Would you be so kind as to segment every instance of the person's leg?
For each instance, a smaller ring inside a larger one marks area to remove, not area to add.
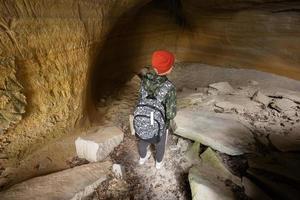
[[[165,133],[162,137],[159,143],[156,144],[156,162],[159,162],[160,163],[163,159],[165,151],[165,147],[167,142],[168,131],[167,129]]]
[[[145,158],[146,156],[148,147],[150,143],[146,142],[142,140],[139,140],[138,144],[138,148],[139,154],[141,158]]]
[[[142,140],[141,139],[138,143],[138,149],[140,157],[139,162],[140,165],[142,165],[148,160],[151,155],[151,153],[152,152],[148,151],[148,146],[151,144]]]

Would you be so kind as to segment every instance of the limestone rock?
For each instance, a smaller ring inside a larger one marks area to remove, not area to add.
[[[221,112],[235,113],[242,114],[246,113],[249,114],[260,113],[262,109],[261,108],[259,103],[255,102],[250,100],[250,98],[244,95],[240,94],[233,94],[235,95],[225,96],[219,96],[215,98],[216,101],[214,110],[218,109]]]
[[[235,199],[235,195],[232,191],[232,187],[240,187],[241,185],[239,178],[231,174],[224,166],[216,154],[209,148],[201,155],[201,164],[197,166],[192,167],[189,172],[189,180],[192,193],[193,200],[203,200],[201,199],[210,200],[228,200]]]
[[[254,140],[252,135],[250,131],[244,126],[237,121],[223,114],[219,114],[207,112],[202,112],[192,111],[187,109],[183,109],[178,112],[175,120],[177,127],[175,134],[179,135],[186,138],[199,142],[221,152],[231,155],[239,155],[245,153],[254,151]]]
[[[284,98],[282,99],[276,99],[269,105],[273,108],[280,112],[284,112],[296,110],[297,104],[293,101],[289,99]]]
[[[190,146],[190,147],[185,153],[185,154],[184,158],[190,163],[195,164],[199,164],[201,162],[199,154],[200,148],[200,143],[198,142],[194,142],[192,146]]]
[[[99,186],[103,181],[107,179],[107,175],[109,174],[112,164],[109,161],[101,163],[93,163],[76,167],[55,173],[43,176],[37,177],[21,183],[17,184],[13,186],[7,190],[0,192],[1,200],[17,200],[21,199],[26,200],[51,200],[56,199],[67,200],[71,199],[73,200],[82,199],[92,194],[95,188]]]
[[[252,97],[252,100],[263,104],[264,106],[268,106],[271,100],[271,98],[269,98],[269,97],[265,95],[261,92],[259,90],[257,91],[256,91]]]
[[[300,104],[300,92],[298,91],[284,90],[286,91],[280,91],[275,93],[275,96],[281,96],[281,97],[289,99],[295,102],[296,103]]]
[[[96,131],[90,132],[85,136],[80,137],[75,141],[76,149],[77,154],[79,158],[84,158],[89,161],[91,162],[95,162],[100,161],[107,157],[115,147],[119,145],[123,139],[124,135],[124,133],[119,129],[115,127],[99,127]]]
[[[185,139],[179,138],[177,142],[177,146],[180,150],[180,152],[186,152],[187,151],[190,144],[189,141],[188,141]]]
[[[218,91],[219,93],[224,94],[230,94],[234,92],[234,90],[228,82],[219,82],[217,83],[209,84],[209,87],[214,89]]]
[[[300,104],[300,92],[298,91],[291,90],[287,89],[279,88],[266,88],[265,90],[264,88],[264,93],[265,93],[269,96],[275,97],[278,98],[285,98],[294,101],[296,103]]]
[[[113,164],[112,168],[112,172],[114,173],[117,178],[122,178],[120,179],[124,178],[125,172],[125,170],[123,166],[119,164]]]
[[[245,107],[241,105],[235,104],[231,102],[225,101],[221,102],[218,102],[214,105],[218,108],[216,109],[222,109],[222,112],[231,112],[244,113],[245,111]]]

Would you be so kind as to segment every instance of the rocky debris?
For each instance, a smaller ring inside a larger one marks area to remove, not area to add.
[[[170,151],[169,146],[171,143],[176,145],[178,137],[170,134],[168,135],[167,146],[164,158],[165,163],[163,168],[158,171],[155,167],[155,160],[153,156],[142,166],[138,164],[139,156],[136,141],[136,137],[129,135],[129,129],[127,129],[128,135],[120,145],[113,152],[110,156],[114,163],[117,163],[125,167],[126,173],[123,179],[119,179],[113,176],[109,181],[106,181],[97,188],[97,199],[149,199],[153,200],[166,199],[178,199],[182,200],[187,199],[191,199],[190,196],[189,186],[187,178],[187,172],[181,167],[181,163],[184,162],[183,154],[178,151]]]
[[[217,93],[226,94],[230,94],[234,92],[234,90],[228,82],[219,82],[217,83],[209,84],[209,88],[208,92],[211,94],[219,94]],[[215,91],[217,92],[214,92]]]
[[[220,99],[216,98],[217,100],[217,102],[215,104],[215,108],[217,108],[222,109],[219,111],[225,112],[241,114],[249,113],[250,114],[256,113],[260,111],[261,109],[258,104],[258,103],[251,101],[250,98],[247,97],[242,95],[232,95],[222,99],[221,97]]]
[[[214,105],[218,108],[216,108],[218,111],[214,110],[217,112],[220,111],[218,112],[229,112],[244,113],[244,108],[246,107],[236,104],[231,103],[233,102],[224,101],[222,102],[218,102]]]
[[[190,143],[190,142],[185,139],[181,138],[178,138],[177,144],[176,145],[178,148],[182,153],[187,151],[189,147]]]
[[[199,98],[192,94],[179,94],[178,107],[181,109],[187,109],[192,110],[200,115],[204,112],[210,112],[214,111],[217,114],[223,114],[233,118],[238,121],[249,129],[255,138],[255,140],[261,143],[266,149],[277,149],[283,151],[295,151],[299,150],[299,133],[298,125],[300,121],[300,105],[291,99],[297,99],[297,92],[283,89],[281,88],[266,90],[266,88],[260,88],[257,86],[248,85],[248,86],[237,87],[230,95],[218,93],[214,95],[202,95],[201,100],[194,104],[192,102]]]
[[[80,157],[76,156],[72,158],[71,159],[66,161],[68,165],[72,168],[76,166],[80,166],[81,165],[90,163],[89,162],[89,161],[83,158],[78,158]]]
[[[102,163],[93,163],[76,167],[55,173],[43,176],[37,177],[15,185],[4,191],[0,192],[1,200],[18,200],[20,199],[29,200],[71,199],[73,200],[82,199],[90,195],[94,192],[95,188],[99,186],[103,181],[107,179],[107,175],[109,174],[112,164],[111,162],[107,161]]]
[[[202,199],[211,200],[216,200],[237,199],[236,197],[241,195],[245,196],[241,187],[241,182],[239,178],[231,174],[224,166],[218,157],[212,149],[208,148],[201,156],[201,164],[197,166],[192,167],[189,172],[189,180],[192,193],[193,200],[198,200]]]
[[[259,102],[257,103],[261,103],[266,107],[267,107],[271,101],[271,98],[270,98],[262,93],[262,92],[258,90],[258,91],[255,92],[251,99],[254,101]]]
[[[178,111],[175,121],[177,125],[177,129],[175,130],[175,134],[179,135],[186,138],[199,142],[221,152],[231,155],[238,155],[254,151],[254,145],[255,141],[250,130],[234,119],[225,114],[221,114],[206,112],[199,112],[186,109]]]
[[[110,178],[103,182],[102,182],[100,186],[96,189],[95,194],[92,199],[95,200],[105,200],[110,199],[114,200],[115,199],[126,200],[133,199],[134,195],[130,194],[132,193],[132,188],[130,188],[128,183],[123,179],[115,178]]]
[[[112,171],[117,178],[122,178],[120,179],[124,178],[125,172],[125,171],[124,167],[120,164],[113,164],[112,169]]]
[[[112,152],[114,148],[120,144],[123,140],[124,134],[121,130],[116,127],[99,127],[95,130],[92,130],[88,132],[86,136],[82,136],[77,138],[75,142],[76,147],[76,151],[79,158],[84,158],[89,161],[91,162],[95,162],[100,161],[104,159]]]
[[[267,96],[271,96],[277,98],[284,98],[294,101],[296,103],[300,104],[300,93],[299,91],[295,91],[279,88],[269,88],[271,89],[267,88],[269,89],[265,89],[265,93],[269,95]]]
[[[189,169],[187,168],[191,166],[192,165],[199,165],[201,161],[200,158],[199,153],[200,155],[200,143],[198,142],[194,142],[190,147],[185,153],[184,158],[187,162],[186,163],[182,163],[181,166],[185,169]]]
[[[283,98],[281,99],[275,99],[270,103],[270,107],[278,111],[279,112],[287,112],[292,111],[296,112],[297,104],[293,101],[289,99]]]

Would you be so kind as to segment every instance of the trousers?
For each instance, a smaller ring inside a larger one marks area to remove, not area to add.
[[[168,130],[168,128],[164,134],[163,134],[159,143],[155,144],[156,154],[155,158],[157,162],[161,162],[162,161],[164,156],[166,143],[167,143]],[[141,140],[139,140],[138,144],[138,148],[139,154],[141,158],[145,158],[147,153],[147,150],[149,146],[151,143]]]

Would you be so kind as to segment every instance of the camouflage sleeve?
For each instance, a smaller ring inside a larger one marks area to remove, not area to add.
[[[172,88],[168,93],[166,99],[166,117],[168,121],[169,121],[175,118],[177,111],[177,106],[176,108],[177,101],[176,96],[176,92],[175,88]]]

